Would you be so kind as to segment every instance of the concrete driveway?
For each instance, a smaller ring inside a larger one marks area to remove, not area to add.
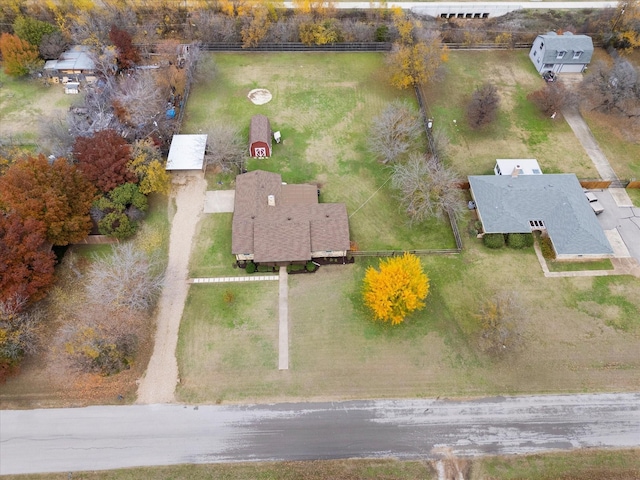
[[[636,207],[619,207],[609,190],[590,190],[595,194],[605,210],[597,218],[604,231],[616,229],[631,256],[640,261],[640,208]]]

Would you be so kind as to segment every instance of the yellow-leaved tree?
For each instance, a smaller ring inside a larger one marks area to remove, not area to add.
[[[161,153],[157,146],[149,139],[137,140],[133,145],[131,159],[128,164],[128,167],[135,172],[138,178],[140,191],[145,195],[156,192],[161,194],[165,194],[169,193],[170,187],[170,177],[166,170],[161,157]]]
[[[425,306],[424,300],[427,296],[429,289],[429,280],[422,267],[420,259],[414,255],[405,252],[404,256],[381,260],[379,266],[379,271],[370,266],[365,273],[363,294],[365,303],[372,311],[376,319],[396,325],[402,322],[408,314]]]

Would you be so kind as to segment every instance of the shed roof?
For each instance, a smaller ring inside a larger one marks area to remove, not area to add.
[[[520,175],[543,174],[537,160],[533,159],[497,159],[496,163],[499,168],[502,175],[511,175],[514,169],[518,168],[518,174]]]
[[[199,170],[203,169],[205,151],[206,149],[207,135],[199,134],[182,134],[173,136],[169,152],[166,166],[166,170]]]
[[[515,177],[508,175],[469,176],[469,182],[479,215],[486,233],[527,233],[531,231],[529,220],[543,220],[558,255],[596,255],[612,254],[613,251],[586,198],[575,174],[546,174],[544,175],[526,175]]]
[[[76,45],[69,50],[62,53],[58,60],[50,60],[45,63],[44,70],[95,70],[95,64],[90,54],[90,49],[88,46]]]
[[[552,32],[548,32],[547,34],[539,35],[544,41],[544,52],[543,59],[544,63],[585,64],[590,62],[594,51],[593,42],[590,36],[584,35],[575,35],[570,32],[566,32],[562,35]],[[557,52],[562,51],[567,52],[562,59],[557,59]],[[583,52],[579,58],[574,58],[573,52]]]
[[[249,139],[250,145],[258,141],[267,143],[271,146],[271,132],[269,120],[265,115],[258,114],[253,116],[250,122]]]
[[[297,185],[282,185],[280,174],[257,170],[237,176],[232,234],[232,254],[253,254],[255,262],[281,262],[310,260],[313,251],[337,251],[348,250],[350,246],[348,218],[345,204],[325,203],[318,203],[316,186],[307,184]],[[274,195],[275,206],[268,206],[268,195]]]

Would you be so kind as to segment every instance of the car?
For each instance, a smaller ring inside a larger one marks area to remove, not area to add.
[[[597,215],[601,214],[604,210],[604,208],[594,193],[590,192],[585,192],[585,195],[592,209],[596,215]]]

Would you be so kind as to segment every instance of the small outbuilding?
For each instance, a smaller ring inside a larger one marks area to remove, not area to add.
[[[92,83],[96,81],[96,68],[89,46],[77,45],[60,55],[59,59],[47,61],[44,66],[44,72],[51,82],[56,83],[78,82],[85,81],[88,83]]]
[[[64,84],[64,88],[65,94],[78,94],[79,92],[80,83],[78,82],[66,82],[68,83]]]
[[[563,73],[582,73],[590,62],[594,51],[593,43],[591,37],[584,35],[575,35],[569,32],[559,35],[555,32],[549,32],[542,35],[538,35],[534,41],[530,51],[529,56],[537,71],[542,74],[546,72]]]
[[[170,171],[183,170],[204,170],[204,159],[208,135],[204,134],[181,134],[173,136],[166,165],[166,170]]]
[[[494,168],[494,173],[497,175],[539,175],[543,173],[536,159],[497,159]]]
[[[269,119],[264,115],[259,114],[252,116],[249,131],[249,149],[251,157],[263,158],[271,156],[272,146],[272,134]]]

